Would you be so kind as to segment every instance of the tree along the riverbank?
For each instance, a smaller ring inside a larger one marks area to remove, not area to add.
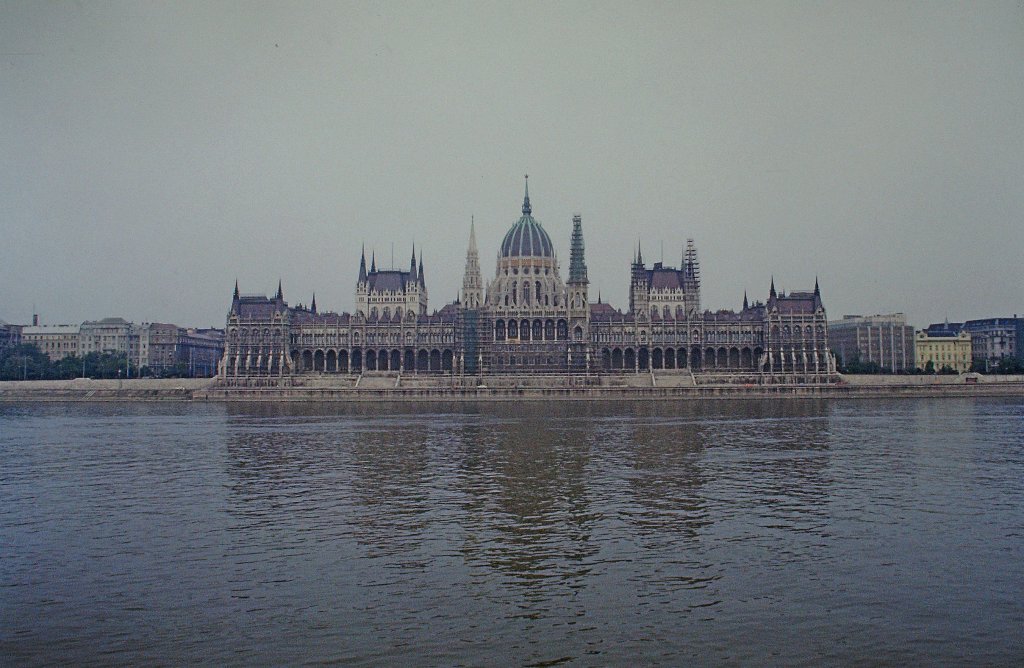
[[[51,361],[47,355],[31,344],[22,344],[17,346],[0,351],[0,380],[52,380],[85,377],[97,379],[101,378],[136,377],[140,375],[138,367],[134,365],[129,366],[125,353],[89,353],[83,357],[69,356],[57,361]]]
[[[840,355],[833,349],[834,354],[839,362],[838,367],[839,372],[845,374],[907,374],[911,375],[932,374],[957,374],[956,370],[948,365],[937,367],[933,361],[929,360],[923,368],[908,368],[902,371],[894,372],[890,369],[881,367],[877,362],[861,362],[859,355],[854,355],[844,363]],[[1018,357],[1005,357],[993,362],[988,362],[977,360],[973,362],[970,370],[977,373],[994,375],[999,374],[1024,374],[1024,361]]]

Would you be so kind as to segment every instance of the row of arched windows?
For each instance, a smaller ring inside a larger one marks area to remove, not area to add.
[[[543,341],[566,340],[568,336],[567,323],[563,318],[556,321],[549,319],[543,321],[536,319],[532,321],[525,319],[519,321],[512,319],[508,320],[498,319],[494,325],[494,341],[504,341],[508,339],[517,339],[521,341]]]

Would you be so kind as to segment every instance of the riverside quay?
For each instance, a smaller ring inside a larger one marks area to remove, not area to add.
[[[688,240],[677,269],[656,261],[649,269],[638,246],[629,273],[629,307],[624,311],[590,300],[581,216],[572,217],[568,277],[564,283],[552,240],[533,214],[527,185],[520,217],[507,231],[499,248],[494,276],[484,288],[474,230],[471,223],[460,299],[430,313],[422,256],[418,264],[414,247],[408,270],[378,269],[375,258],[360,257],[353,313],[319,312],[314,297],[309,305],[288,306],[280,282],[275,296],[240,294],[237,281],[227,318],[225,353],[218,369],[222,380],[283,377],[301,374],[361,374],[368,372],[471,375],[514,374],[590,374],[645,373],[656,370],[724,374],[790,382],[821,382],[835,376],[835,360],[829,352],[827,318],[816,279],[813,290],[778,294],[772,281],[766,302],[743,300],[742,310],[702,310],[700,268],[695,244]]]

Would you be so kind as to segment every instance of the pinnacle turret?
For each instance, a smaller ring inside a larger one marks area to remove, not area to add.
[[[573,230],[571,240],[569,279],[569,283],[588,283],[587,270],[585,262],[585,248],[582,230],[581,215],[573,215]]]
[[[367,280],[367,275],[365,259],[365,247],[364,245],[361,254],[360,267],[359,272],[359,276],[358,280],[360,284]]]
[[[471,216],[471,226],[469,242],[467,250],[461,300],[462,305],[468,309],[476,309],[481,307],[483,299],[482,280],[475,237],[475,221]]]

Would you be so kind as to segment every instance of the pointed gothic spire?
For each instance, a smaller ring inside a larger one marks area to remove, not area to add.
[[[424,268],[423,261],[423,253],[421,248],[419,264],[418,276],[418,280],[421,286],[425,288]]]
[[[471,216],[471,226],[465,266],[461,296],[461,304],[468,309],[477,309],[481,307],[483,300],[482,280],[475,236],[475,217]]]
[[[413,242],[412,251],[411,261],[410,268],[410,276],[412,279],[416,279],[416,262],[415,245]]]
[[[371,255],[371,270],[370,268],[371,273],[376,273],[377,269],[376,270],[375,257],[375,251],[373,251]]]
[[[769,295],[770,299],[775,299],[777,296],[776,289],[774,283],[774,279],[772,275],[770,289],[770,293]]]
[[[816,275],[815,282],[814,292],[815,296],[820,296],[820,290],[818,281],[818,277]]]
[[[314,291],[312,298],[310,309],[310,310],[313,314],[317,314],[317,309],[315,296],[315,292]]]
[[[276,296],[277,301],[278,300],[283,300],[282,282],[280,278],[279,279],[279,284]]]
[[[573,230],[571,240],[569,279],[569,283],[588,283],[587,274],[587,270],[585,262],[585,249],[580,215],[573,215]]]
[[[531,215],[532,209],[530,202],[528,188],[528,174],[523,176],[526,182],[525,189],[525,193],[523,205],[522,210],[523,215]]]
[[[640,241],[638,236],[637,253],[637,258],[636,263],[639,265],[643,265],[642,251]]]
[[[748,310],[749,306],[748,303],[748,299],[746,289],[744,292],[743,307],[744,311]]]
[[[234,301],[238,301],[240,298],[239,287],[237,277],[236,279],[234,288],[233,299]]]
[[[361,283],[367,281],[367,276],[365,258],[365,245],[363,245],[361,253],[360,267],[359,272],[359,276],[358,281]]]

